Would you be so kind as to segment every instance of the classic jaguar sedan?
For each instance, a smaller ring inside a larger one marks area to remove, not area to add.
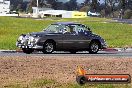
[[[40,51],[47,54],[52,53],[54,51],[69,51],[71,53],[75,53],[79,51],[89,51],[89,53],[93,54],[97,53],[100,49],[103,49],[107,47],[105,40],[98,35],[94,34],[90,29],[90,28],[85,25],[79,23],[65,22],[58,22],[50,25],[42,31],[40,32],[35,32],[27,34],[21,34],[16,43],[16,46],[22,49],[24,53],[30,54],[31,53],[35,50]]]

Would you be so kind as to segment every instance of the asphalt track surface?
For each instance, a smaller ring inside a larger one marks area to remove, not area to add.
[[[115,18],[112,20],[117,20],[119,22],[123,23],[132,24],[132,20],[130,19],[123,19]]]
[[[75,54],[71,54],[68,52],[54,52],[51,54],[44,54],[41,52],[35,52],[32,54],[26,54],[22,52],[0,52],[0,56],[101,56],[104,57],[102,56],[115,57],[132,57],[132,51],[127,52],[125,51],[111,51],[113,52],[109,51],[111,52],[107,51],[100,51],[96,54],[88,54],[90,53],[83,51],[85,52],[78,52]]]

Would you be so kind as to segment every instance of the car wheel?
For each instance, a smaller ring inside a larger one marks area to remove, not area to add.
[[[94,54],[96,54],[99,50],[99,43],[94,41],[93,40],[90,44],[89,49],[89,53]]]
[[[24,48],[22,49],[24,53],[29,54],[30,54],[35,50],[27,48]]]
[[[80,85],[84,85],[87,81],[87,79],[83,76],[77,76],[76,78],[76,82]]]
[[[53,42],[46,42],[44,45],[42,52],[48,54],[52,53],[54,50],[55,46]]]

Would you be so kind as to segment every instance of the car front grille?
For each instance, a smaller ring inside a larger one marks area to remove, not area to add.
[[[30,44],[31,44],[29,37],[25,37],[21,42],[23,46],[24,45],[26,46]]]
[[[28,45],[28,41],[30,40],[25,40],[23,43],[23,45]]]

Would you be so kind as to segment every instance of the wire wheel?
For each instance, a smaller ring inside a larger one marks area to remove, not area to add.
[[[89,49],[89,53],[94,54],[96,54],[99,50],[99,46],[98,42],[93,41],[93,42],[90,43]]]
[[[54,50],[54,43],[50,42],[47,42],[44,44],[43,53],[52,53]]]

